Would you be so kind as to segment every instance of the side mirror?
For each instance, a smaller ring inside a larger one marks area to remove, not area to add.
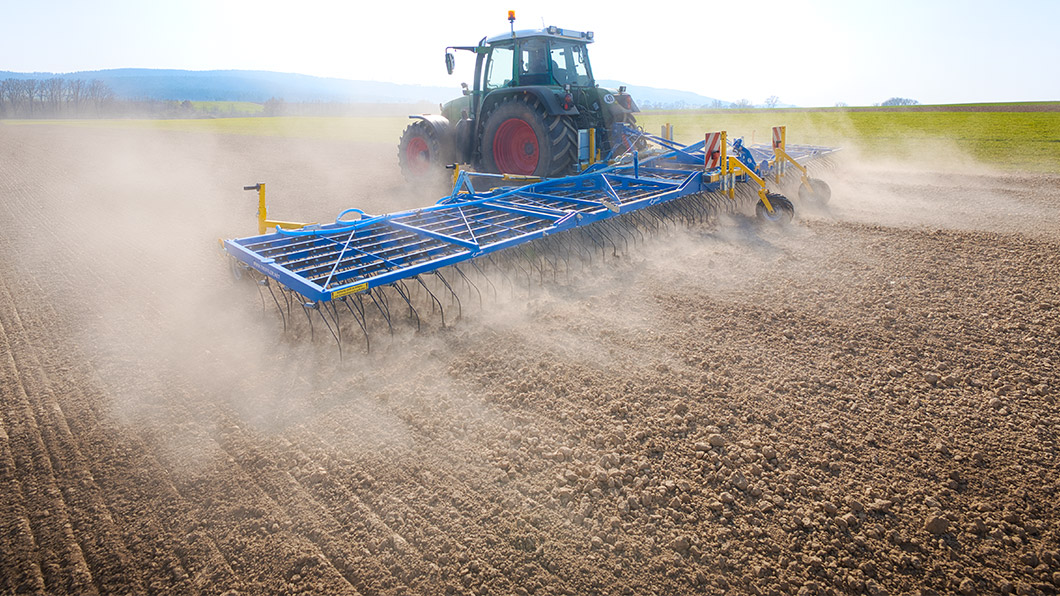
[[[455,64],[455,58],[453,54],[447,52],[445,55],[446,68],[449,75],[452,75],[454,70]]]

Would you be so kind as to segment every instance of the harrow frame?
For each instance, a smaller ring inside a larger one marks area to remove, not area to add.
[[[372,289],[388,286],[396,288],[402,299],[413,309],[404,280],[415,280],[430,293],[421,276],[571,230],[583,229],[591,233],[591,226],[695,195],[718,192],[735,202],[737,186],[746,184],[756,188],[759,201],[768,213],[774,214],[774,201],[787,199],[767,191],[766,178],[780,180],[788,163],[795,163],[806,183],[805,163],[834,153],[833,148],[810,146],[785,146],[783,128],[774,131],[774,146],[733,147],[738,154],[733,155],[724,132],[707,134],[703,141],[687,145],[629,128],[629,151],[606,162],[588,164],[582,173],[518,186],[504,186],[478,192],[471,182],[477,173],[456,170],[453,191],[433,206],[373,216],[356,209],[347,209],[332,223],[300,226],[289,222],[271,222],[264,219],[264,184],[247,188],[260,192],[259,231],[268,223],[275,225],[275,232],[223,241],[224,250],[231,256],[237,277],[249,268],[262,274],[258,282],[272,290],[270,279],[278,283],[289,313],[294,293],[309,317],[309,310],[322,310],[321,317],[332,328],[324,313],[329,313],[335,326],[332,332],[341,347],[336,300],[352,310],[367,338],[364,301],[358,296],[358,315],[346,298],[364,293],[390,322]],[[642,154],[631,148],[648,143],[657,147]],[[283,314],[282,304],[273,292],[273,299]],[[438,275],[451,293],[450,284]],[[353,213],[358,219],[343,219]]]

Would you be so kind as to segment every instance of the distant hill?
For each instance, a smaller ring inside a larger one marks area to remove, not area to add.
[[[102,80],[121,99],[187,100],[196,101],[241,101],[262,103],[273,97],[292,102],[412,103],[420,101],[443,102],[459,93],[459,89],[316,77],[305,75],[264,71],[200,71],[149,69],[113,69],[58,74],[50,73],[17,73],[0,71],[0,78],[25,78],[44,79],[56,77],[65,79]]]
[[[714,107],[716,102],[720,102],[727,107],[730,102],[686,91],[640,86],[613,80],[599,80],[598,85],[608,88],[615,89],[624,85],[640,107],[649,107],[659,109],[693,109]]]
[[[375,81],[363,81],[263,71],[229,70],[201,71],[158,69],[112,69],[66,73],[21,73],[0,71],[0,80],[9,78],[102,80],[120,99],[141,100],[239,101],[261,103],[271,98],[281,98],[288,102],[401,103],[429,102],[433,104],[444,102],[459,96],[459,88],[399,84]],[[598,81],[603,87],[614,88],[624,84],[640,106],[673,109],[711,107],[716,99],[685,91],[638,86],[610,80]]]

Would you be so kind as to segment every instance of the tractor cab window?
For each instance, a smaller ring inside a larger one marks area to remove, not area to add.
[[[570,84],[576,86],[591,86],[592,82],[588,64],[588,59],[585,45],[556,39],[552,39],[550,55],[555,83],[559,85]]]
[[[498,46],[494,45],[491,52],[487,69],[485,89],[490,90],[496,89],[510,85],[513,78],[514,64],[514,49],[511,47]]]
[[[546,40],[542,38],[533,38],[523,40],[520,45],[520,68],[519,85],[547,85],[552,84],[550,73],[549,55]]]

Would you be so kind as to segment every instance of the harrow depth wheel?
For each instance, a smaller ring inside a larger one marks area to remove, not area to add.
[[[815,178],[808,178],[809,186],[803,181],[798,190],[799,201],[820,206],[826,205],[830,200],[831,192],[829,185],[822,180]]]
[[[758,219],[764,222],[775,224],[786,224],[792,221],[794,214],[794,208],[791,202],[786,198],[781,195],[771,193],[766,195],[773,210],[771,214],[764,204],[760,199],[756,204],[756,215]]]

